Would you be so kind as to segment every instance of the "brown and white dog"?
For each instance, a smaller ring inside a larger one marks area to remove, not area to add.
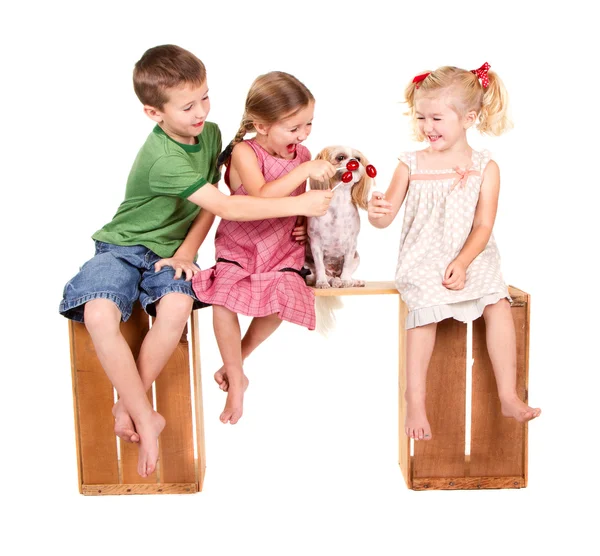
[[[357,243],[360,226],[359,208],[367,210],[369,193],[373,180],[367,174],[365,170],[369,163],[364,155],[358,150],[345,146],[331,146],[322,150],[315,159],[326,159],[339,170],[330,180],[324,182],[310,181],[310,189],[335,189],[334,194],[326,214],[320,217],[308,217],[307,231],[309,239],[307,243],[305,265],[311,272],[306,279],[308,285],[318,288],[361,287],[365,285],[364,281],[353,278],[353,274],[359,265],[360,259],[357,249]],[[356,161],[351,167],[359,166],[351,173],[351,178],[346,184],[342,180],[342,176],[349,171],[346,164],[351,161]]]

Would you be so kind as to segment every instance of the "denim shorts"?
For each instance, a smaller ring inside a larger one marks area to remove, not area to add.
[[[162,258],[145,246],[121,246],[95,241],[96,251],[94,257],[83,265],[78,274],[66,284],[58,311],[67,318],[80,322],[84,322],[84,304],[91,300],[101,298],[107,299],[115,303],[121,312],[123,322],[131,316],[134,303],[138,299],[146,312],[152,316],[156,316],[156,302],[165,295],[173,292],[186,294],[194,299],[193,309],[210,306],[196,299],[190,281],[174,278],[175,270],[170,267],[164,267],[156,273],[153,265]]]

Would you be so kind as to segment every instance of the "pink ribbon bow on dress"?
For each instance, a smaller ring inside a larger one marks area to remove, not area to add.
[[[465,168],[464,170],[458,167],[454,167],[453,169],[458,175],[451,188],[450,191],[454,190],[457,185],[465,188],[467,180],[470,175],[476,175],[479,173],[472,168]]]

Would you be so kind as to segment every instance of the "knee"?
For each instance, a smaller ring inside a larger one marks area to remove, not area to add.
[[[486,319],[491,316],[501,314],[506,314],[506,313],[510,314],[510,304],[505,297],[494,304],[491,305],[487,305],[484,309],[483,315]]]
[[[168,321],[171,326],[183,327],[187,322],[191,312],[193,304],[193,299],[189,296],[184,294],[174,293],[168,295],[161,299],[157,307],[157,319]]]
[[[95,299],[86,303],[84,309],[84,323],[89,333],[93,335],[101,331],[105,331],[118,330],[121,318],[121,314],[117,306],[109,300],[103,299]]]

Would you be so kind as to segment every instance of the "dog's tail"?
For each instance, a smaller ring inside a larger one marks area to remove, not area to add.
[[[343,307],[343,304],[341,300],[338,296],[317,296],[315,305],[316,317],[316,331],[325,337],[328,337],[329,332],[335,328],[336,320],[335,312]]]

